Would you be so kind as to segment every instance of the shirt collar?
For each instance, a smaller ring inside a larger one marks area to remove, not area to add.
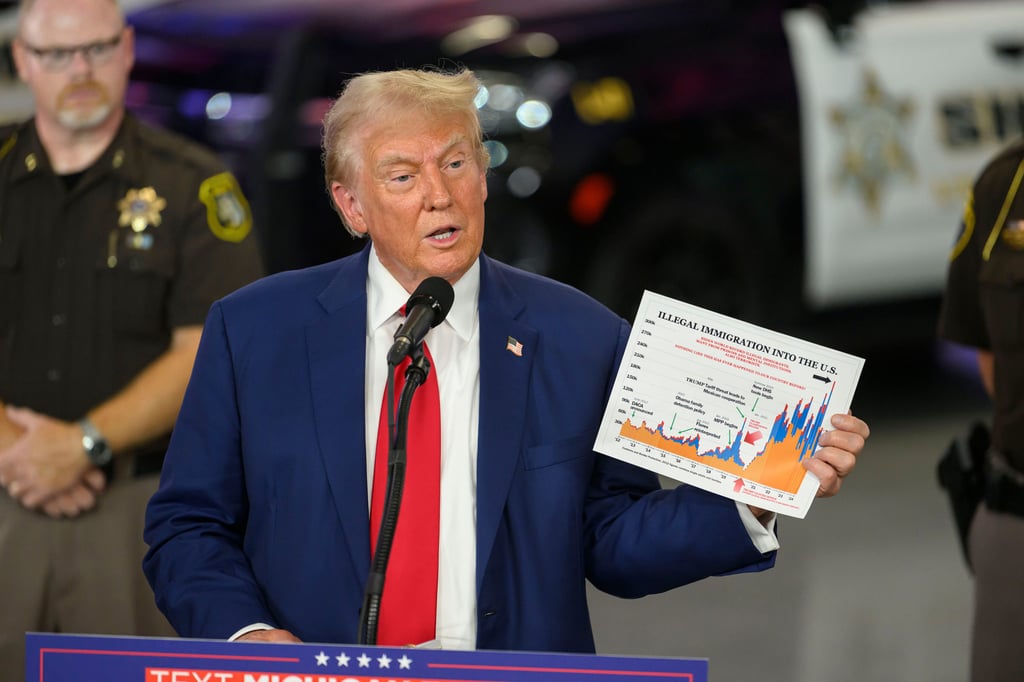
[[[12,182],[32,177],[52,176],[53,172],[48,155],[39,138],[34,118],[30,118],[19,127],[16,143],[9,153],[15,155],[11,178]],[[134,150],[129,148],[129,142],[137,132],[138,121],[126,111],[116,134],[104,152],[89,166],[84,170],[87,174],[112,172],[123,174],[128,177],[138,176],[136,165]]]
[[[408,300],[409,294],[380,261],[372,243],[368,266],[367,303],[367,328],[369,335],[389,321]],[[447,325],[464,341],[470,340],[477,322],[477,308],[480,285],[480,266],[478,258],[466,273],[453,286],[455,296],[453,305],[443,324]]]

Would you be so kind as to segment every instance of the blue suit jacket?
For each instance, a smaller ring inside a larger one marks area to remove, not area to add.
[[[289,630],[305,641],[355,643],[362,595],[370,561],[366,487],[364,398],[367,250],[355,256],[305,270],[282,273],[254,283],[213,305],[164,467],[161,484],[147,511],[146,539],[151,548],[143,564],[161,609],[183,637],[225,638],[248,623],[265,622]],[[663,591],[712,574],[768,568],[775,560],[755,550],[731,501],[688,487],[660,491],[655,475],[591,451],[628,333],[628,324],[579,291],[481,257],[480,322],[481,355],[477,507],[478,648],[593,652],[594,646],[586,601],[585,578],[609,593],[630,598]],[[522,358],[505,350],[509,335],[523,343]]]

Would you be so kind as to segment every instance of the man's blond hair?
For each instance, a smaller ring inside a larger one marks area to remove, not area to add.
[[[468,135],[481,168],[487,168],[489,155],[483,144],[482,133],[475,103],[480,84],[472,71],[465,69],[454,72],[426,69],[363,73],[350,79],[323,119],[322,158],[327,190],[330,196],[332,183],[337,182],[350,188],[359,170],[360,154],[359,135],[368,124],[415,113],[432,118],[461,118],[465,120]],[[365,236],[352,230],[341,211],[334,205],[349,233],[359,237]]]

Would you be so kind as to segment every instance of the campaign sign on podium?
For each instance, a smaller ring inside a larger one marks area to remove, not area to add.
[[[685,659],[487,651],[446,651],[430,649],[318,644],[276,644],[187,639],[68,635],[30,633],[26,635],[26,682],[80,682],[84,680],[100,682],[431,682],[451,680],[472,681],[537,681],[578,682],[594,680],[674,680],[688,682],[707,682],[709,664],[703,659]]]

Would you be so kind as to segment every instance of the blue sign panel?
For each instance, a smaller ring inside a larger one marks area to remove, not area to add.
[[[669,680],[687,682],[707,682],[708,662],[702,659],[676,659],[489,651],[445,651],[430,649],[318,644],[277,644],[204,640],[47,634],[27,633],[26,682],[79,682],[86,679],[107,682],[341,682],[536,681],[577,682],[599,680]]]

